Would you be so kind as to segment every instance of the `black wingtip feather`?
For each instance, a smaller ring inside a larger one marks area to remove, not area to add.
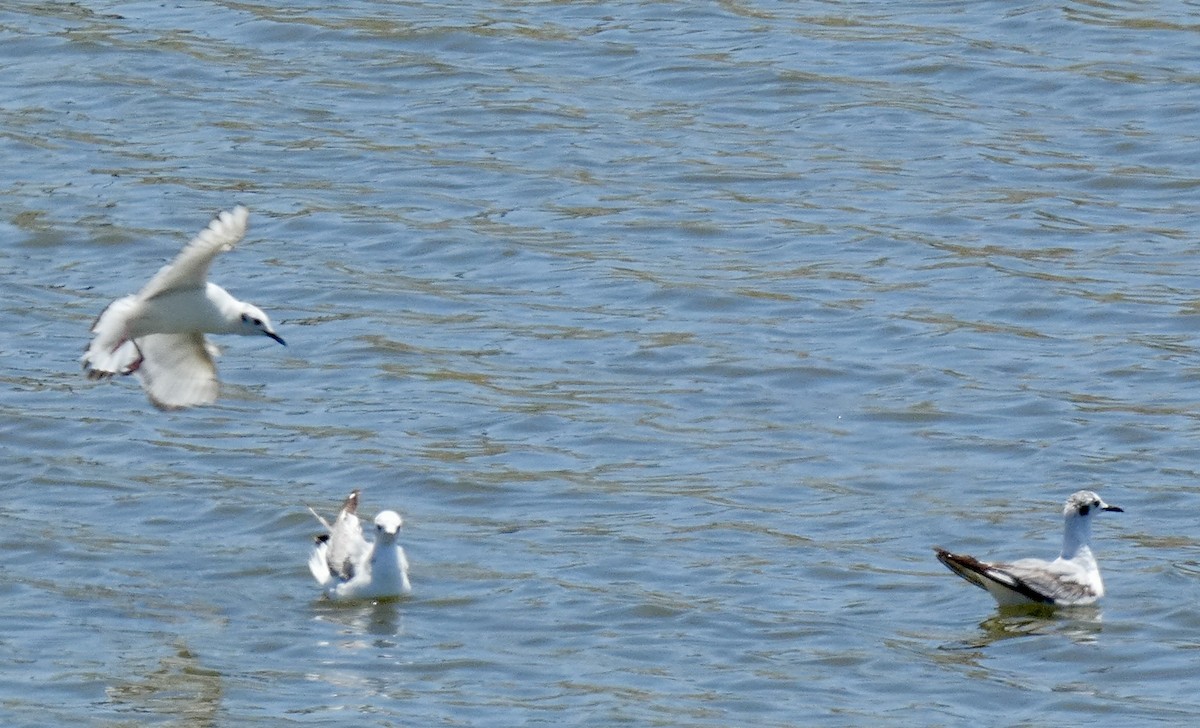
[[[990,566],[968,555],[955,554],[939,547],[934,547],[938,560],[953,572],[974,585],[987,590],[986,582],[995,583],[1009,589],[1027,599],[1040,604],[1055,604],[1054,599],[1040,592],[1019,578],[997,566]],[[992,572],[1002,573],[1007,581],[1001,581],[992,576]]]

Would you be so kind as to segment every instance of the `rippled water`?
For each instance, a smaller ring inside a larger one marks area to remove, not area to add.
[[[0,717],[5,725],[941,725],[990,724],[1183,724],[1200,717],[1191,675],[1198,640],[1197,435],[1200,138],[1198,9],[1121,3],[286,3],[8,3],[0,8],[0,257],[4,554]],[[213,279],[269,311],[290,346],[226,337],[219,404],[181,413],[155,412],[132,381],[89,384],[77,368],[90,321],[110,299],[136,289],[218,210],[238,201],[253,210],[248,240],[214,265]],[[1097,548],[1110,594],[1099,608],[1054,614],[1006,614],[932,559],[933,543],[984,556],[1054,555],[1063,498],[1086,486],[1128,511],[1097,523]],[[365,510],[400,509],[416,593],[401,603],[336,607],[320,600],[304,565],[315,525],[303,504],[331,511],[351,487],[363,488]]]

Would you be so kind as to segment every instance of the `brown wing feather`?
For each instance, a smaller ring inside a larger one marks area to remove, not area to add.
[[[944,549],[935,547],[935,551],[939,561],[956,574],[979,587],[987,590],[987,581],[1009,589],[1025,598],[1037,603],[1054,604],[1055,599],[1027,581],[1006,570],[1002,564],[987,564],[967,555],[954,554]]]

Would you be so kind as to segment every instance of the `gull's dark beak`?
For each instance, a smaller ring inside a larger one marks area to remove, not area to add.
[[[280,344],[286,346],[286,342],[280,336],[273,332],[269,331],[262,332],[267,336],[271,338]]]
[[[1101,510],[1112,512],[1124,512],[1123,508],[1116,506],[1107,505]]]

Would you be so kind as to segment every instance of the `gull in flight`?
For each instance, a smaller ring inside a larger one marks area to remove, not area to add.
[[[108,378],[116,374],[137,374],[152,404],[162,409],[176,409],[213,403],[219,389],[215,359],[220,351],[205,338],[204,333],[266,336],[284,345],[263,310],[235,298],[207,277],[213,260],[220,253],[231,249],[246,233],[248,209],[239,206],[221,213],[185,247],[172,262],[161,269],[138,293],[114,300],[100,315],[92,326],[93,338],[81,359],[89,380]]]
[[[1053,561],[1029,558],[1008,562],[982,562],[970,556],[954,554],[935,546],[937,558],[954,573],[989,592],[1001,606],[1038,604],[1049,605],[1091,605],[1105,594],[1097,562],[1089,546],[1092,520],[1100,512],[1123,512],[1123,508],[1107,505],[1095,492],[1082,490],[1070,495],[1064,506],[1064,534],[1061,554]]]
[[[374,543],[366,541],[357,513],[359,490],[350,492],[332,525],[311,508],[308,509],[329,532],[317,538],[308,563],[309,569],[328,597],[334,600],[377,599],[393,598],[411,593],[411,586],[407,575],[408,563],[403,550],[395,541],[403,520],[395,511],[387,510],[381,512],[374,518],[375,538]]]

